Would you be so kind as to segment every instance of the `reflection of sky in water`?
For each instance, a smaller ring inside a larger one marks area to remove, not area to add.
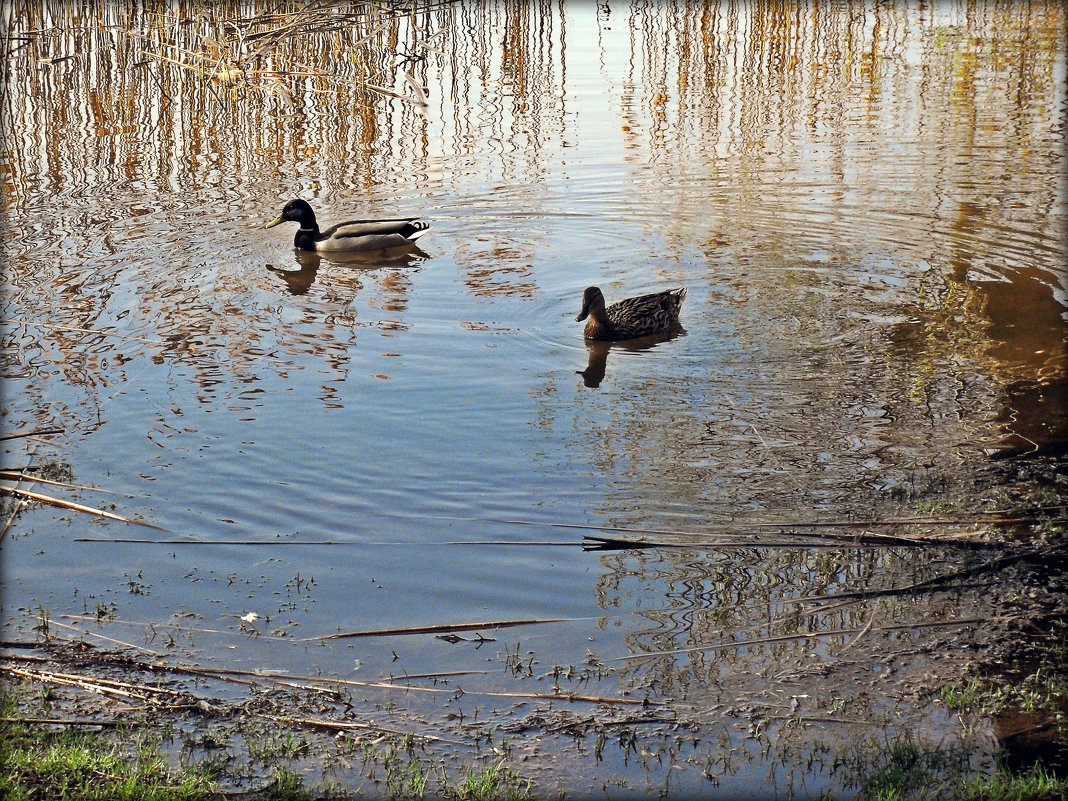
[[[290,636],[460,620],[575,616],[583,621],[501,634],[502,644],[521,640],[549,664],[686,646],[723,636],[770,637],[796,596],[917,580],[932,569],[910,555],[771,549],[584,554],[575,524],[697,531],[715,523],[904,515],[943,492],[983,495],[973,467],[1001,438],[1023,381],[1050,386],[1063,377],[1061,88],[1065,69],[1060,12],[1030,20],[1029,39],[1008,34],[1022,17],[894,8],[850,24],[834,13],[783,21],[743,5],[708,21],[690,7],[602,12],[574,4],[556,10],[457,5],[434,14],[435,50],[413,67],[430,100],[425,119],[400,100],[360,112],[315,79],[293,80],[290,105],[257,89],[231,95],[180,82],[162,63],[130,69],[128,43],[94,27],[91,56],[14,72],[5,113],[24,142],[6,177],[5,300],[5,325],[5,427],[60,424],[63,448],[33,444],[38,457],[69,461],[78,481],[135,496],[79,496],[164,525],[176,536],[226,545],[82,544],[74,537],[143,536],[147,531],[27,511],[5,546],[10,607],[81,613],[112,603],[123,620],[165,622],[180,611],[199,615],[191,650],[255,665],[347,672],[355,652],[369,677],[391,670],[391,649],[414,667],[469,668],[471,654],[426,638],[299,649],[265,638],[235,641],[236,616],[253,609]],[[367,265],[297,261],[290,228],[262,229],[292,194],[312,199],[323,225],[375,213],[425,213],[434,226],[418,257]],[[578,375],[592,359],[574,319],[583,287],[597,282],[611,299],[686,283],[685,335],[643,350],[610,348],[595,389]],[[624,686],[690,681],[678,697],[732,677],[833,647],[792,643],[753,652],[620,663]],[[967,594],[953,603],[925,598],[886,616],[971,615],[983,606]],[[821,616],[811,625],[838,630],[871,619],[868,610]],[[87,67],[130,81],[89,84]],[[238,545],[273,539],[338,545]],[[39,324],[121,333],[121,339]],[[446,545],[505,540],[537,545]],[[57,35],[53,55],[73,46]]]

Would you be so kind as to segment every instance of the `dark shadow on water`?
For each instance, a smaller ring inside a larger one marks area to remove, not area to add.
[[[408,247],[349,253],[334,253],[327,255],[303,251],[294,251],[298,269],[285,269],[269,265],[265,266],[267,270],[282,278],[291,294],[298,295],[306,293],[314,282],[319,269],[323,262],[356,268],[362,270],[371,270],[383,267],[412,267],[429,258],[429,254],[415,245]]]
[[[687,335],[685,329],[679,326],[670,331],[635,339],[619,341],[611,341],[585,340],[588,352],[588,362],[585,370],[575,371],[583,377],[583,384],[589,388],[598,388],[605,377],[609,352],[613,349],[620,351],[638,352],[648,350],[678,337]]]
[[[1024,379],[1009,384],[1003,391],[1003,406],[997,418],[1001,425],[1003,436],[991,458],[998,459],[1027,455],[1046,455],[1062,457],[1068,453],[1068,403],[1064,383],[1057,381],[1046,382]]]

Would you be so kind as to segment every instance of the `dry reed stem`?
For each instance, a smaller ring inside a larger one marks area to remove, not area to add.
[[[134,649],[159,657],[164,657],[163,653],[141,646],[116,639],[92,632],[83,630],[71,625],[62,623],[53,619],[49,621],[49,626],[55,626],[75,632],[85,637],[91,637],[117,645]],[[74,616],[63,615],[69,617],[74,618]]]
[[[456,745],[467,745],[467,743],[429,734],[407,732],[377,725],[346,721],[335,721],[318,718],[301,718],[283,715],[270,715],[263,713],[252,713],[255,717],[276,722],[297,726],[320,728],[325,728],[338,731],[357,730],[380,732],[390,736],[406,736],[410,734],[419,739]]]
[[[142,701],[147,700],[147,696],[102,684],[96,681],[79,677],[73,678],[65,678],[59,675],[45,672],[27,671],[21,669],[9,667],[2,667],[1,670],[14,675],[45,683],[52,683],[78,687],[93,693],[114,695],[125,698],[135,698]]]
[[[37,437],[64,433],[63,429],[57,428],[39,428],[26,431],[7,434],[0,436],[0,441],[5,441],[20,438],[33,437]]]
[[[0,722],[11,724],[19,723],[33,725],[82,726],[116,727],[118,726],[156,724],[149,721],[104,719],[99,720],[83,719],[39,718],[5,717],[0,717]]]
[[[297,639],[296,642],[321,641],[335,639],[363,637],[413,635],[416,634],[437,634],[484,629],[492,629],[548,623],[588,620],[593,618],[532,618],[534,619],[500,620],[469,623],[435,624],[421,626],[375,629],[337,633]]]
[[[72,510],[95,515],[120,522],[138,525],[162,531],[170,531],[164,527],[149,522],[126,517],[61,499],[22,489],[0,486],[0,492],[27,498]]]
[[[5,470],[0,470],[0,480],[7,480],[19,482],[26,481],[36,483],[41,483],[76,490],[81,490],[113,494],[122,494],[128,497],[137,497],[124,493],[120,493],[102,488],[63,482],[39,477],[20,472]]]

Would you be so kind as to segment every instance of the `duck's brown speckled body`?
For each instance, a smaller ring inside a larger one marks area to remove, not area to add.
[[[681,306],[687,288],[682,287],[642,296],[624,299],[606,307],[604,296],[598,287],[588,287],[584,292],[581,311],[575,321],[588,320],[584,332],[585,338],[597,340],[619,340],[632,339],[667,332],[678,326]]]

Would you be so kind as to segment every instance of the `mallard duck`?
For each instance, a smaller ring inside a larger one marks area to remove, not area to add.
[[[321,232],[314,213],[308,202],[295,198],[285,205],[280,216],[265,226],[270,228],[286,221],[296,221],[301,225],[294,238],[294,245],[298,250],[320,252],[348,252],[385,249],[409,246],[430,229],[429,224],[413,218],[405,218],[381,220],[361,220],[341,223]]]
[[[584,330],[584,336],[589,339],[600,340],[623,340],[647,336],[668,331],[678,325],[681,305],[687,290],[683,287],[652,294],[625,299],[606,307],[604,297],[600,289],[594,286],[584,290],[581,312],[576,316],[576,322],[589,318]]]

